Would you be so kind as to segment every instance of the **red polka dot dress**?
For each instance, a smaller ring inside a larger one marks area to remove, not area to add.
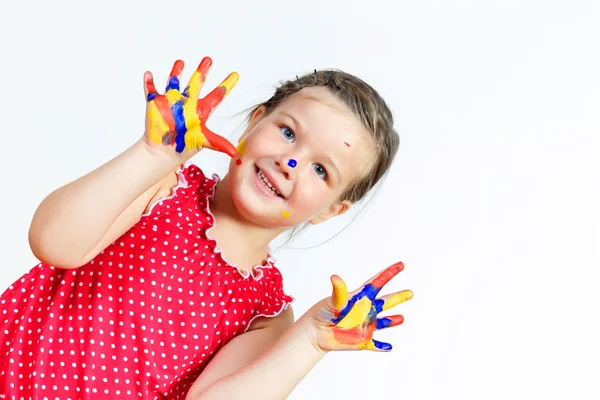
[[[219,179],[216,175],[208,179],[195,164],[187,163],[178,173],[179,181],[171,196],[154,204],[148,213],[141,216],[139,222],[87,264],[77,269],[65,270],[41,263],[15,282],[0,298],[0,398],[21,399],[184,399],[189,389],[216,351],[234,337],[246,331],[253,319],[259,316],[276,316],[294,300],[283,292],[282,277],[271,258],[251,271],[240,270],[225,260],[209,231],[215,222],[208,207]]]

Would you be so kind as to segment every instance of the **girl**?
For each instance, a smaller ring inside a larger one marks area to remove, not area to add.
[[[42,262],[9,287],[0,300],[0,398],[122,399],[275,399],[284,398],[328,351],[364,349],[389,351],[392,346],[372,339],[374,330],[401,324],[403,316],[377,317],[379,313],[413,297],[408,290],[377,298],[380,288],[403,268],[402,262],[392,265],[349,294],[340,276],[332,275],[333,295],[318,302],[295,323],[290,303],[294,300],[283,291],[282,278],[269,253],[269,242],[282,232],[307,221],[315,225],[347,211],[352,204],[362,199],[387,171],[399,146],[390,111],[376,91],[357,77],[338,71],[319,71],[282,84],[270,99],[254,108],[237,148],[205,127],[207,119],[238,80],[234,72],[202,100],[197,98],[212,61],[204,58],[183,93],[178,90],[183,61],[175,62],[164,96],[156,92],[151,73],[144,74],[147,101],[146,128],[143,138],[105,165],[50,194],[39,206],[31,224],[29,238],[33,253]],[[232,155],[226,178],[209,177],[188,160],[205,146]]]

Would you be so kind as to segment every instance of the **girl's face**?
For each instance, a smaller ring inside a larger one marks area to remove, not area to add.
[[[345,212],[351,204],[347,201],[340,202],[339,197],[349,186],[357,181],[370,167],[374,153],[374,146],[368,133],[357,118],[342,101],[334,97],[325,87],[312,87],[303,89],[288,98],[267,115],[261,107],[253,115],[247,129],[241,138],[240,155],[231,161],[229,169],[229,179],[233,202],[241,215],[250,221],[263,226],[288,228],[308,220],[314,224]]]

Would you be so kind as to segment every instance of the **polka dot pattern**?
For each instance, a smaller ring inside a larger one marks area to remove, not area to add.
[[[241,270],[226,260],[208,233],[215,222],[208,207],[219,177],[207,178],[196,165],[188,163],[178,172],[179,182],[172,195],[154,204],[147,214],[142,215],[138,223],[86,265],[74,270],[66,270],[40,263],[9,287],[0,298],[0,398],[33,399],[129,399],[184,399],[189,389],[216,351],[234,337],[246,331],[255,317],[276,316],[294,300],[284,293],[282,277],[271,257],[251,271]]]

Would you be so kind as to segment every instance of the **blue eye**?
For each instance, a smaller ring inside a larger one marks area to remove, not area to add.
[[[295,138],[295,135],[293,131],[289,128],[285,126],[283,126],[280,128],[283,135],[288,141],[293,142],[294,142]]]
[[[322,165],[318,164],[314,164],[312,168],[316,171],[315,172],[319,177],[320,178],[325,180],[327,177],[327,173],[325,169]]]

